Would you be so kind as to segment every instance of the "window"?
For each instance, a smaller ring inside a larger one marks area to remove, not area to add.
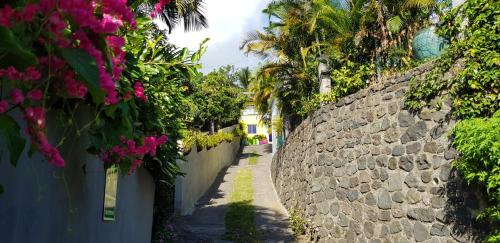
[[[243,115],[256,115],[256,114],[255,110],[253,106],[249,107],[248,107],[243,111]]]
[[[257,132],[257,126],[255,125],[250,125],[249,123],[248,128],[248,134],[256,134]]]

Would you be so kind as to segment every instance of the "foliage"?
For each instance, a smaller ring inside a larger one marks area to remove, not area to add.
[[[59,167],[65,166],[65,162],[58,150],[68,136],[90,136],[90,146],[87,151],[100,157],[106,166],[118,163],[122,172],[131,173],[144,163],[154,176],[157,186],[155,205],[155,222],[163,220],[158,215],[158,204],[165,208],[169,203],[165,190],[171,186],[174,178],[181,173],[175,163],[179,149],[176,142],[184,123],[194,118],[186,116],[186,107],[192,106],[187,97],[191,80],[198,75],[198,61],[204,50],[193,53],[174,47],[166,42],[162,33],[146,18],[135,18],[132,9],[137,10],[137,15],[145,14],[139,6],[153,1],[117,1],[111,0],[85,1],[11,1],[0,4],[0,79],[2,87],[0,106],[1,135],[10,151],[11,163],[15,165],[25,146],[24,135],[19,127],[27,127],[27,134],[31,141],[30,157],[36,149],[51,163]],[[155,10],[166,12],[170,22],[184,19],[186,26],[194,24],[204,26],[202,18],[191,18],[200,14],[198,6],[191,5],[180,12],[180,8],[191,1],[172,1],[161,0],[155,5]],[[57,125],[64,128],[64,133],[56,145],[52,145],[47,137],[47,129],[55,127],[46,125],[47,112],[58,115]],[[13,120],[13,113],[22,113],[24,120]],[[84,113],[91,120],[85,123],[78,113]],[[5,93],[10,91],[10,98],[5,97]]]
[[[252,204],[254,191],[252,171],[249,169],[241,169],[236,172],[233,189],[229,198],[230,202],[225,217],[225,225],[227,231],[225,237],[227,239],[238,243],[243,242],[259,242],[260,238],[260,235],[256,228],[254,220],[255,214],[255,208]]]
[[[409,91],[406,96],[406,106],[417,111],[429,103],[432,99],[446,94],[452,101],[452,107],[455,115],[462,118],[491,116],[500,106],[500,45],[500,35],[498,25],[498,19],[500,15],[500,2],[489,0],[471,0],[457,8],[452,10],[445,16],[443,25],[438,33],[450,39],[450,45],[443,55],[437,60],[434,69],[422,80],[415,79],[411,81]],[[467,23],[467,27],[462,27],[463,23]]]
[[[267,137],[264,135],[258,134],[253,137],[259,141],[263,141],[267,140]]]
[[[306,233],[307,227],[307,222],[298,214],[296,210],[292,209],[290,211],[290,224],[291,228],[295,235],[303,235]]]
[[[208,27],[208,22],[204,13],[205,5],[203,0],[159,0],[153,6],[151,0],[128,0],[129,3],[133,9],[136,9],[136,12],[144,17],[148,15],[159,20],[168,27],[169,33],[182,22],[185,31],[198,30]]]
[[[183,141],[184,153],[188,155],[194,145],[196,145],[198,151],[205,149],[209,149],[215,147],[219,144],[224,141],[228,142],[232,142],[235,136],[231,133],[219,132],[212,134],[205,133],[197,131],[189,131],[188,134],[184,135]]]
[[[25,143],[17,124],[10,114],[16,110],[24,114],[24,123],[31,141],[32,151],[37,150],[51,163],[58,167],[64,167],[65,161],[57,149],[71,133],[81,134],[93,131],[106,135],[104,140],[91,140],[93,147],[89,151],[99,155],[107,164],[118,163],[124,172],[131,172],[140,165],[144,156],[154,156],[157,147],[165,143],[166,137],[159,138],[156,134],[148,134],[134,127],[133,120],[137,118],[137,103],[141,103],[145,96],[129,82],[122,82],[121,77],[125,57],[123,36],[120,31],[127,31],[136,28],[136,22],[130,8],[125,3],[104,0],[96,2],[98,8],[92,7],[90,3],[74,4],[70,1],[59,2],[53,1],[42,1],[26,4],[22,1],[11,1],[14,7],[2,4],[0,10],[2,18],[0,25],[1,44],[0,53],[0,76],[4,90],[10,90],[10,101],[2,97],[0,111],[5,127],[11,127],[10,131],[2,133],[9,143],[11,163],[15,161],[24,148]],[[52,109],[61,112],[59,123],[66,129],[58,145],[54,147],[47,138],[46,113]],[[84,105],[89,108],[93,120],[86,125],[75,119],[75,114]],[[135,144],[126,149],[121,146],[124,141]]]
[[[241,139],[244,135],[244,134],[240,126],[237,126],[231,133],[219,131],[219,132],[212,134],[196,131],[184,131],[183,140],[183,152],[185,155],[190,153],[193,146],[196,146],[198,152],[204,149],[209,149],[213,148],[217,146],[224,141],[229,143],[233,141],[237,138]]]
[[[325,103],[334,102],[340,98],[353,93],[359,90],[367,85],[369,80],[372,79],[375,74],[374,65],[356,65],[352,62],[348,61],[345,66],[338,69],[333,70],[331,75],[332,79],[332,87],[334,87],[330,93],[322,94],[315,94],[312,99],[304,102],[304,107],[298,113],[304,117],[308,115],[319,108],[321,104]]]
[[[244,90],[248,89],[250,83],[253,77],[252,78],[252,73],[248,67],[240,69],[236,72],[236,75],[238,79],[238,83]]]
[[[241,112],[244,107],[247,97],[243,94],[243,90],[236,85],[236,78],[230,65],[226,67],[222,67],[206,75],[197,82],[195,84],[194,91],[191,98],[198,108],[194,116],[194,121],[192,126],[198,128],[209,127],[213,121],[214,126],[220,127],[237,123],[241,115]]]
[[[277,136],[281,136],[283,133],[283,126],[284,128],[283,119],[280,117],[274,117],[272,121],[272,127],[275,128],[275,129]]]
[[[262,11],[269,16],[269,22],[263,31],[256,31],[248,34],[241,47],[245,52],[254,54],[265,59],[269,62],[261,67],[250,86],[254,94],[254,102],[261,114],[269,114],[271,101],[276,98],[284,118],[288,120],[293,128],[312,110],[316,108],[325,95],[318,95],[319,87],[318,68],[321,62],[329,66],[334,75],[332,90],[337,98],[359,90],[365,83],[356,82],[357,76],[352,80],[341,80],[349,72],[357,73],[352,67],[365,67],[370,69],[376,62],[380,68],[396,68],[411,65],[412,50],[411,45],[414,33],[427,24],[429,15],[434,12],[439,14],[446,4],[428,0],[388,1],[364,0],[335,1],[323,0],[303,1],[299,0],[277,0],[272,2]],[[358,72],[364,75],[365,70]]]
[[[465,179],[470,183],[475,183],[485,188],[488,196],[489,205],[479,216],[479,218],[490,218],[497,226],[500,221],[500,111],[497,111],[492,118],[476,118],[462,121],[458,123],[452,131],[453,138],[453,145],[462,156],[453,162],[453,165],[463,173]],[[500,237],[500,229],[496,228],[491,234],[488,242],[496,242]]]
[[[241,138],[244,139],[248,136],[247,130],[248,132],[248,127],[246,123],[242,121],[239,121],[239,125],[237,126],[235,131],[236,131],[237,134],[240,134]]]

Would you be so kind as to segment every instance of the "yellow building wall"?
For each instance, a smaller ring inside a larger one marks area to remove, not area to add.
[[[265,135],[269,140],[268,128],[261,122],[260,121],[260,116],[258,115],[244,115],[241,117],[241,121],[242,121],[247,125],[257,125],[257,133],[251,134],[249,132],[249,136],[260,135]]]

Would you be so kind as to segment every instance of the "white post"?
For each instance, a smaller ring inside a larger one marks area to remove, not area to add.
[[[277,106],[277,101],[274,97],[272,100],[271,108],[272,106],[271,117],[272,137],[273,141],[272,142],[272,152],[273,154],[277,151],[278,147],[278,136],[276,124],[275,119],[279,118],[279,112]]]
[[[331,92],[331,79],[329,73],[328,67],[326,63],[326,59],[321,57],[319,59],[318,69],[318,73],[320,85],[320,94],[325,94]]]

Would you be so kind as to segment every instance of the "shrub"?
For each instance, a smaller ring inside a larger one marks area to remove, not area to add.
[[[497,111],[492,118],[478,118],[466,120],[459,122],[453,130],[452,134],[454,138],[453,144],[460,154],[462,156],[453,162],[453,166],[462,172],[466,181],[470,183],[475,183],[485,188],[488,198],[489,206],[482,213],[478,215],[478,218],[489,218],[495,223],[500,222],[500,111]],[[489,242],[498,242],[500,239],[500,231],[497,227],[490,235]]]
[[[183,152],[185,155],[189,153],[195,143],[197,147],[197,151],[203,150],[204,148],[209,149],[215,147],[224,141],[228,142],[228,143],[232,142],[236,138],[240,137],[241,138],[244,134],[239,124],[231,133],[223,132],[219,132],[212,134],[205,133],[198,131],[184,131],[183,142]]]
[[[296,210],[292,209],[290,211],[290,220],[292,231],[293,231],[295,235],[303,235],[306,233],[306,229],[307,223],[297,212]]]

